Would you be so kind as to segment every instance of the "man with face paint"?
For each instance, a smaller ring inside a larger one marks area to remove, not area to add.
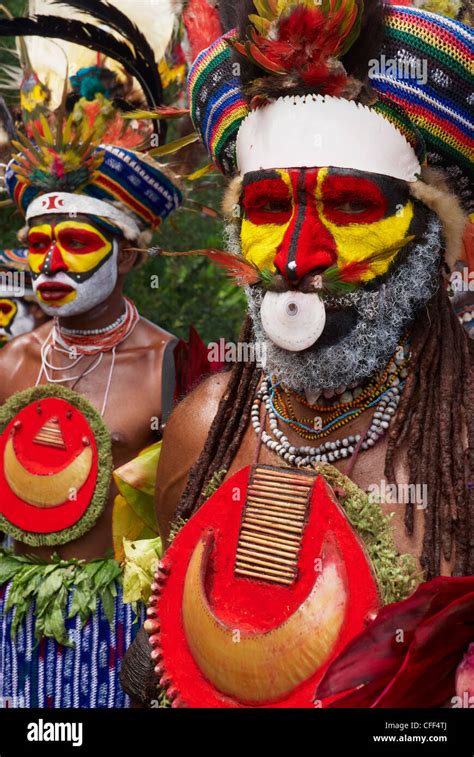
[[[97,227],[87,222],[87,217],[76,220],[44,216],[32,221],[28,233],[29,260],[32,273],[34,290],[45,311],[52,315],[60,312],[63,317],[70,317],[92,309],[112,294],[118,279],[118,263],[119,239],[108,239]]]
[[[126,277],[139,262],[139,253],[163,220],[181,204],[183,197],[178,178],[137,147],[150,138],[163,139],[163,128],[124,119],[119,107],[93,91],[94,79],[86,97],[70,101],[71,113],[41,111],[32,132],[27,123],[5,175],[6,188],[26,223],[19,236],[27,249],[33,291],[44,313],[52,320],[10,342],[1,350],[0,365],[0,527],[14,542],[13,552],[0,553],[0,702],[16,707],[126,707],[129,701],[119,686],[118,674],[125,649],[137,631],[135,610],[124,602],[120,557],[114,558],[113,524],[124,515],[113,508],[119,491],[111,474],[158,440],[174,399],[174,336],[141,317],[134,303],[123,294]],[[144,37],[140,37],[141,55],[155,83],[137,77],[141,90],[133,102],[144,107],[143,92],[148,92],[148,106],[158,107],[162,96],[156,57]],[[123,15],[123,34],[131,61],[137,59],[136,40],[128,39],[130,24]],[[25,597],[17,595],[25,566],[36,576]],[[104,74],[116,80],[104,61]],[[108,36],[108,49],[113,49],[113,37]],[[75,41],[81,41],[78,21]]]
[[[218,259],[246,289],[249,313],[239,340],[261,348],[226,374],[207,380],[175,409],[166,430],[157,484],[157,515],[169,548],[156,575],[147,621],[121,674],[127,690],[142,703],[154,679],[176,707],[307,707],[332,705],[334,695],[354,689],[353,706],[373,706],[398,664],[390,641],[410,616],[413,630],[435,611],[430,598],[436,593],[443,611],[456,596],[460,603],[458,620],[446,625],[442,643],[451,645],[450,688],[417,686],[431,675],[448,675],[433,646],[412,653],[421,667],[414,672],[408,658],[394,693],[379,706],[439,706],[454,693],[454,671],[471,639],[468,618],[473,610],[472,580],[456,578],[473,573],[472,463],[467,450],[472,444],[472,370],[467,339],[448,299],[446,274],[459,258],[466,216],[442,175],[426,167],[426,148],[443,153],[466,171],[470,138],[464,96],[468,86],[468,28],[414,9],[384,9],[376,2],[296,2],[220,4],[228,34],[198,56],[188,80],[192,117],[217,167],[233,178],[223,205],[228,218],[227,249],[234,254]],[[395,61],[408,57],[431,55],[430,68],[449,76],[449,119],[433,106],[441,77],[392,81],[383,66],[379,42]],[[367,78],[369,62],[380,75],[370,83]],[[384,658],[383,673],[370,663]],[[345,667],[345,647],[354,653]],[[441,37],[445,58],[437,60]],[[408,640],[399,655],[409,654]]]

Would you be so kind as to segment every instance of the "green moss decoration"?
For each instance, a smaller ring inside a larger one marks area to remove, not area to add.
[[[171,702],[168,698],[165,690],[158,683],[157,688],[157,699],[153,703],[153,708],[171,708]]]
[[[63,530],[48,534],[42,534],[24,531],[11,523],[0,513],[0,529],[19,541],[35,547],[42,546],[54,546],[64,544],[79,538],[92,529],[104,509],[109,493],[113,465],[111,437],[100,415],[86,399],[77,393],[63,386],[42,385],[15,394],[6,401],[0,408],[0,434],[12,420],[25,406],[33,402],[50,397],[62,399],[68,402],[79,410],[86,418],[93,432],[98,452],[98,468],[96,485],[93,496],[86,511],[77,523]]]
[[[380,508],[379,504],[370,500],[369,496],[347,477],[330,464],[321,463],[314,467],[324,478],[332,488],[349,521],[364,542],[369,557],[376,575],[384,604],[400,601],[410,595],[422,579],[422,575],[417,569],[416,560],[409,554],[400,555],[396,547],[390,527],[391,516],[385,515]]]
[[[207,499],[215,493],[222,484],[227,473],[227,469],[222,469],[215,472],[206,486],[203,490],[202,495]]]
[[[176,537],[187,521],[181,517],[177,517],[172,523],[170,528],[170,532],[168,542],[169,546]]]

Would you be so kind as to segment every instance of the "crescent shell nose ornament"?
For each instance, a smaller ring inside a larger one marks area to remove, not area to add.
[[[325,305],[317,293],[305,293],[291,290],[282,293],[272,292],[267,292],[264,297],[261,308],[261,317],[264,330],[273,343],[286,350],[296,352],[304,350],[313,345],[320,337],[324,329],[326,321]]]

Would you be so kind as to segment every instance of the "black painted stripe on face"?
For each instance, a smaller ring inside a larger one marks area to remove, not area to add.
[[[296,195],[297,215],[294,224],[288,251],[286,268],[287,276],[290,280],[297,281],[298,279],[296,260],[299,236],[304,223],[307,211],[306,192],[306,169],[302,169],[298,176]]]
[[[110,251],[100,262],[97,266],[86,272],[82,273],[78,273],[67,270],[63,271],[64,274],[77,283],[84,283],[94,275],[111,257],[114,251],[114,246]],[[31,272],[32,280],[36,281],[40,275],[45,275],[54,278],[55,274],[52,274],[50,270],[50,265],[52,254],[52,249],[47,255],[43,266],[43,270],[38,273]]]

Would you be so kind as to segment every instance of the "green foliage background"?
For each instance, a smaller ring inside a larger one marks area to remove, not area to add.
[[[187,338],[190,324],[195,326],[206,343],[220,338],[235,339],[238,334],[245,310],[245,299],[241,289],[228,282],[224,274],[204,258],[150,259],[131,274],[126,290],[135,301],[142,315],[179,337]],[[154,241],[165,250],[184,250],[208,248],[212,247],[222,249],[222,221],[204,216],[199,212],[180,211],[164,223]],[[224,185],[222,179],[214,173],[202,181],[207,185],[212,184],[211,188],[199,189],[199,183],[189,186],[190,197],[218,210]],[[22,224],[19,214],[12,208],[0,209],[0,245],[4,247],[16,247],[16,233]],[[25,5],[24,0],[2,0],[4,4],[12,14],[22,15]],[[12,64],[15,58],[0,48],[0,70],[4,64]],[[153,276],[159,276],[159,288],[152,288]],[[2,46],[13,47],[13,40],[2,40]]]

